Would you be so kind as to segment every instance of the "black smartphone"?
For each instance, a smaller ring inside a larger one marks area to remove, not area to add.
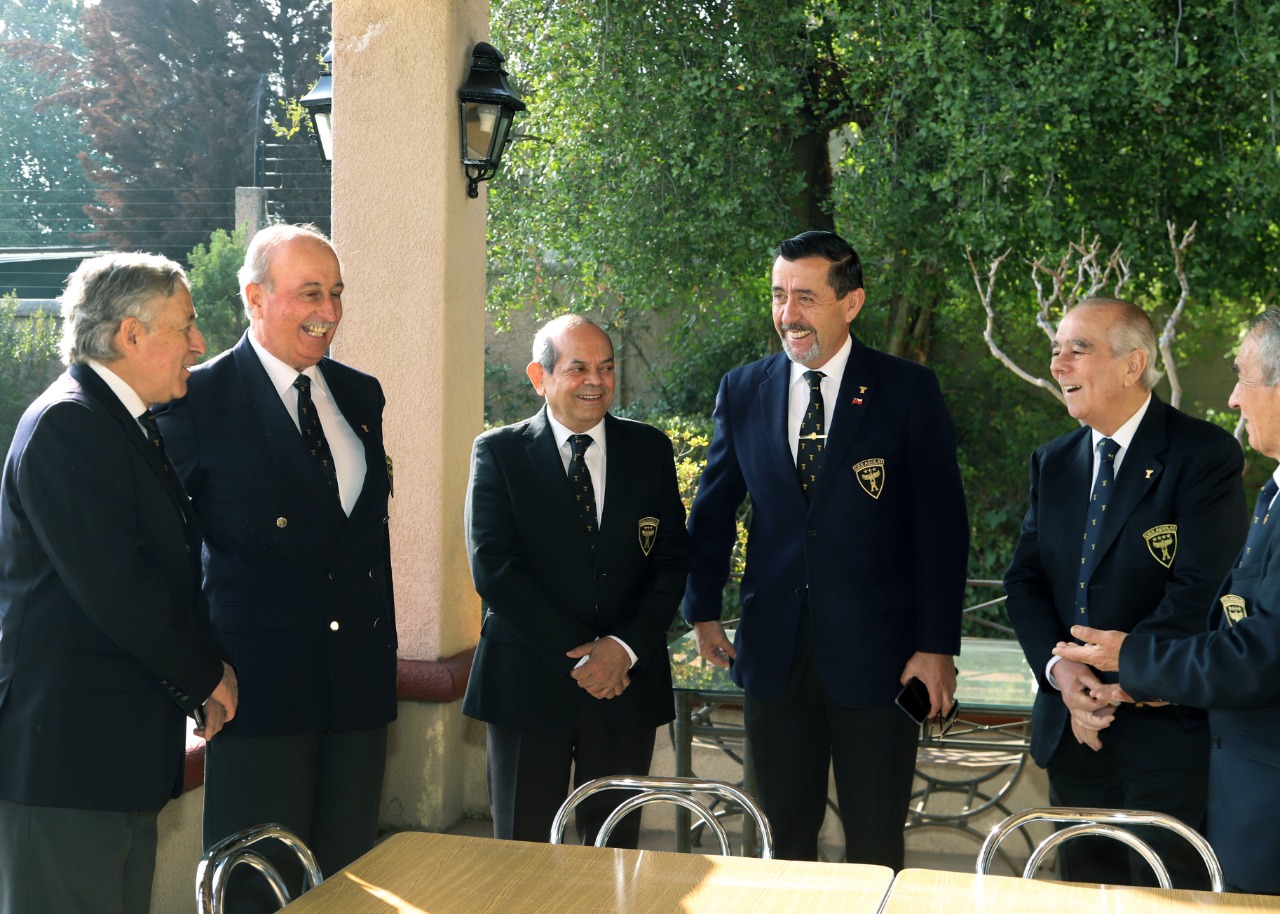
[[[905,684],[895,700],[896,704],[910,717],[918,724],[922,724],[930,715],[931,701],[927,687],[918,677],[912,677]]]

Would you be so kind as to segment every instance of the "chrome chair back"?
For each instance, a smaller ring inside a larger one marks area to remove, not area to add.
[[[1210,844],[1195,830],[1173,816],[1151,811],[1066,807],[1036,807],[1014,814],[993,826],[981,848],[976,863],[976,872],[980,875],[987,874],[1001,841],[1020,827],[1033,822],[1076,823],[1052,833],[1037,845],[1028,860],[1023,873],[1023,878],[1034,878],[1047,854],[1065,841],[1084,835],[1108,837],[1122,842],[1135,850],[1153,869],[1161,888],[1171,888],[1171,882],[1166,866],[1150,845],[1120,825],[1157,826],[1174,832],[1189,842],[1199,853],[1208,870],[1212,892],[1223,892],[1223,875],[1220,863]]]
[[[229,836],[216,844],[205,853],[197,867],[196,876],[196,900],[200,914],[223,914],[227,882],[232,871],[241,864],[248,865],[262,874],[270,886],[281,908],[293,900],[286,884],[276,867],[251,846],[265,840],[276,840],[292,850],[299,859],[304,871],[303,892],[319,884],[323,877],[314,855],[301,839],[281,825],[268,823],[256,826]]]
[[[626,815],[644,805],[655,802],[671,802],[689,810],[698,816],[718,841],[723,855],[731,855],[729,836],[716,815],[697,795],[702,794],[716,796],[736,804],[755,821],[760,844],[760,858],[770,859],[773,855],[772,831],[767,818],[757,802],[745,792],[734,785],[723,781],[694,778],[639,776],[600,777],[582,785],[572,792],[561,806],[552,823],[550,843],[560,845],[570,816],[579,804],[587,798],[605,790],[622,789],[639,791],[620,803],[606,818],[595,841],[596,847],[605,847],[613,830]]]

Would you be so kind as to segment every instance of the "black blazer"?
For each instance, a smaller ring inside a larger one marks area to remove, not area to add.
[[[934,373],[920,366],[866,347],[855,338],[835,404],[827,404],[832,420],[822,467],[808,503],[801,489],[786,432],[790,362],[782,353],[733,370],[721,381],[714,413],[715,432],[689,522],[694,560],[685,597],[685,617],[692,622],[719,619],[736,529],[736,511],[749,493],[752,509],[732,676],[750,695],[769,700],[781,694],[789,674],[801,604],[807,587],[820,677],[835,704],[853,709],[889,706],[900,689],[899,678],[908,659],[917,651],[958,655],[969,532],[952,426]]]
[[[474,583],[487,608],[463,707],[469,717],[528,731],[570,728],[584,702],[600,702],[608,729],[630,733],[660,725],[674,718],[673,692],[665,636],[676,609],[689,563],[684,510],[677,487],[672,446],[662,431],[637,422],[606,416],[607,460],[604,511],[594,552],[575,504],[545,408],[528,420],[484,433],[475,441],[465,515],[468,551]],[[569,676],[576,662],[564,655],[573,647],[613,634],[628,644],[639,658],[630,673],[631,684],[617,699],[594,699]]]
[[[198,535],[191,517],[184,518],[184,497],[165,476],[157,453],[107,384],[88,365],[74,365],[29,407],[16,430],[0,485],[0,797],[21,804],[115,811],[154,811],[180,792],[187,715],[211,694],[222,677],[221,648],[208,620],[198,585]]]
[[[1241,481],[1243,458],[1239,444],[1224,430],[1169,407],[1154,395],[1117,474],[1098,546],[1101,555],[1089,582],[1089,625],[1095,628],[1181,637],[1203,631],[1206,607],[1242,544],[1247,520]],[[1009,616],[1040,687],[1033,710],[1032,755],[1040,766],[1047,765],[1069,725],[1069,715],[1058,691],[1045,680],[1045,668],[1057,641],[1070,641],[1069,626],[1079,623],[1075,600],[1081,556],[1081,541],[1092,483],[1091,429],[1083,427],[1043,445],[1031,457],[1030,505],[1005,582]],[[1150,770],[1204,764],[1209,753],[1203,713],[1184,713],[1180,715],[1128,715],[1103,732],[1101,739],[1128,762]],[[1147,534],[1164,525],[1174,525],[1175,546],[1166,555]]]
[[[396,717],[396,637],[388,526],[389,468],[382,441],[383,394],[376,379],[327,358],[318,365],[341,412],[364,446],[367,471],[360,497],[348,518],[332,493],[246,337],[233,348],[191,372],[187,396],[159,414],[162,433],[204,529],[204,587],[213,621],[230,653],[239,678],[240,708],[225,732],[243,735],[279,735],[381,726]]]
[[[1276,819],[1280,806],[1280,645],[1280,524],[1274,513],[1263,540],[1242,567],[1232,569],[1219,589],[1209,614],[1208,631],[1195,637],[1174,640],[1148,633],[1132,633],[1121,646],[1120,684],[1137,700],[1159,698],[1208,708],[1211,739],[1207,837],[1220,858],[1228,884],[1246,892],[1280,894],[1280,869],[1277,865]],[[1240,606],[1229,620],[1223,609],[1223,598],[1230,596],[1227,602]]]

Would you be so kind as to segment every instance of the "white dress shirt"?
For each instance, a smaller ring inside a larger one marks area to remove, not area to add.
[[[805,372],[811,370],[802,364],[792,361],[790,367],[790,380],[788,390],[788,438],[793,464],[796,462],[801,424],[810,402],[810,389],[808,381],[804,377]],[[834,410],[829,404],[835,403],[852,348],[851,337],[847,337],[842,347],[822,366],[816,370],[825,373],[820,383],[823,400],[823,422],[824,434],[831,436],[831,421]]]

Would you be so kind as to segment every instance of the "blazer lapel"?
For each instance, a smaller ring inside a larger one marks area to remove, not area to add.
[[[321,506],[321,510],[332,510],[346,518],[315,461],[308,452],[297,428],[246,335],[235,348],[233,353],[241,381],[241,393],[245,407],[246,422],[268,457],[280,469],[277,478],[286,479],[301,492],[308,502]]]
[[[835,401],[826,404],[829,426],[823,462],[811,501],[817,501],[822,497],[832,480],[842,472],[846,457],[855,440],[864,415],[878,394],[878,376],[862,353],[865,347],[854,337],[852,347]]]
[[[534,475],[534,484],[545,487],[560,523],[574,541],[578,542],[581,548],[591,554],[591,544],[585,525],[575,509],[575,497],[556,444],[554,432],[547,419],[546,406],[529,421],[525,431],[527,456]],[[612,463],[612,455],[608,462]]]
[[[789,479],[796,498],[804,498],[789,438],[788,418],[790,373],[790,362],[785,355],[778,354],[767,369],[765,382],[759,387],[758,395],[764,426],[764,439],[767,443],[771,454],[780,476]]]
[[[1116,489],[1108,504],[1098,543],[1100,559],[1104,557],[1135,508],[1163,473],[1163,462],[1158,458],[1168,450],[1166,407],[1153,393],[1151,402],[1125,455],[1115,483]]]
[[[326,358],[319,363],[319,369],[340,413],[362,444],[365,458],[365,474],[360,491],[351,513],[352,520],[374,506],[380,514],[385,504],[385,495],[390,489],[390,470],[387,457],[380,438],[380,417],[375,414],[376,404],[360,397],[357,391],[347,383],[347,375],[333,367],[335,363]],[[385,488],[381,483],[383,479],[387,480]]]

